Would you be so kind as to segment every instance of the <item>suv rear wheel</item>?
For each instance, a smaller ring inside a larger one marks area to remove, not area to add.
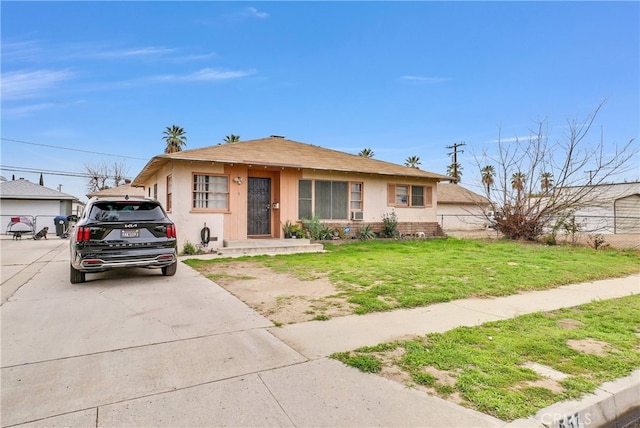
[[[70,282],[73,283],[81,283],[85,282],[86,279],[85,272],[84,272],[77,270],[72,266],[70,266]]]
[[[172,264],[161,268],[163,276],[174,276],[177,270],[177,262],[172,263]]]

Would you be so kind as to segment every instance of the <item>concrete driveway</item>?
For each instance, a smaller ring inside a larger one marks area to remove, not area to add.
[[[87,275],[87,283],[74,285],[69,282],[68,241],[55,237],[40,241],[26,239],[18,242],[2,235],[0,251],[2,288],[1,325],[1,426],[97,426],[502,426],[503,422],[408,388],[380,377],[363,374],[331,359],[306,357],[273,335],[270,330],[273,324],[218,286],[181,263],[175,277],[163,277],[158,270],[136,270]]]

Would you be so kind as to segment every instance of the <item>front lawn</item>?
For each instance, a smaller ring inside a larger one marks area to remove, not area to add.
[[[526,291],[547,289],[569,284],[630,275],[640,271],[640,252],[609,249],[600,250],[569,246],[552,246],[506,241],[484,241],[448,238],[412,241],[374,241],[324,245],[328,252],[269,256],[245,257],[238,259],[188,260],[184,262],[197,269],[206,270],[218,263],[233,264],[235,260],[260,264],[281,273],[288,273],[300,279],[310,281],[326,275],[339,292],[332,298],[348,301],[358,314],[421,306],[470,297],[504,296]]]

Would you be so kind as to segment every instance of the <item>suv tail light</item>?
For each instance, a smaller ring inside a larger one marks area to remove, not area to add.
[[[173,224],[171,224],[167,226],[166,230],[167,238],[177,238],[176,230],[176,226]]]
[[[82,242],[88,242],[90,237],[90,228],[88,227],[82,227],[82,226],[77,228],[76,235],[76,241],[81,243]]]

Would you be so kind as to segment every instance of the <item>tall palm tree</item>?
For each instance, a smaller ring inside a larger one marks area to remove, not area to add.
[[[461,181],[463,167],[459,164],[460,163],[454,162],[447,167],[447,175],[454,178],[455,179],[454,183],[457,183]]]
[[[485,187],[487,195],[488,197],[490,194],[490,189],[494,182],[495,172],[495,168],[491,165],[487,165],[481,169],[481,176],[482,176],[481,180]]]
[[[541,175],[541,188],[545,193],[549,191],[552,188],[553,184],[553,174],[549,172],[543,172]]]
[[[519,198],[520,200],[521,192],[524,190],[524,186],[526,178],[525,174],[521,172],[517,172],[513,174],[512,173],[511,184],[513,189],[517,191],[518,200]]]
[[[406,158],[404,165],[412,168],[419,169],[419,165],[421,165],[420,158],[417,156],[411,156]]]
[[[225,137],[223,140],[225,144],[235,143],[236,142],[240,141],[240,136],[238,135],[231,134],[226,136]]]
[[[187,139],[185,130],[183,128],[176,125],[172,125],[171,127],[166,127],[162,138],[166,143],[165,153],[172,153],[182,151],[182,146],[186,144]]]
[[[373,150],[369,148],[364,148],[363,150],[358,153],[358,155],[364,157],[369,158],[373,158],[374,154]]]

